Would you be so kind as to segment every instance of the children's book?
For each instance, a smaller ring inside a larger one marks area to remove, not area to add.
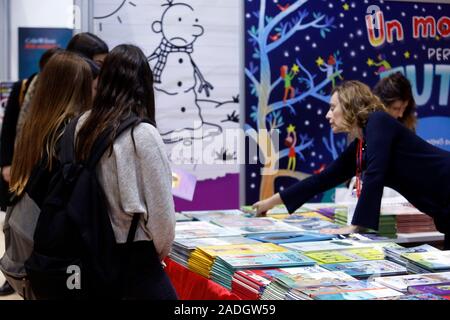
[[[246,237],[240,236],[233,236],[231,237],[209,238],[203,238],[175,239],[173,246],[188,250],[193,250],[197,247],[202,246],[219,246],[237,244],[255,244],[260,242]]]
[[[351,249],[336,251],[328,251],[308,252],[304,254],[321,264],[330,264],[339,263],[360,261],[371,260],[384,260],[384,255],[382,251],[378,249],[372,248],[361,248],[357,249]]]
[[[402,293],[379,284],[363,281],[356,281],[330,286],[311,287],[303,289],[302,291],[316,300],[364,300],[404,295]]]
[[[401,255],[401,256],[423,268],[427,269],[431,271],[443,271],[450,270],[450,251],[432,251],[430,252],[425,252],[405,253]]]
[[[175,238],[178,239],[198,238],[213,237],[241,236],[241,233],[236,230],[232,230],[225,228],[203,221],[189,221],[187,222],[182,222],[176,223],[175,230]]]
[[[262,233],[279,232],[295,232],[301,231],[295,227],[278,220],[271,218],[254,218],[232,217],[227,217],[225,218],[219,218],[211,220],[211,222],[219,226],[226,227],[239,232],[243,234]]]
[[[409,293],[418,294],[426,293],[431,294],[442,296],[446,296],[450,295],[450,282],[446,282],[446,283],[435,284],[425,285],[411,286],[407,288],[407,289]]]
[[[406,267],[400,265],[390,261],[384,260],[375,260],[373,261],[362,261],[343,263],[331,264],[327,264],[323,265],[324,268],[331,271],[340,271],[357,278],[367,278],[373,276],[388,276],[406,274],[407,272]]]
[[[276,267],[303,266],[314,265],[315,263],[314,261],[296,252],[280,252],[278,253],[254,254],[226,256],[227,255],[221,255],[217,257],[219,263],[219,261],[224,265],[234,270],[239,269],[263,268],[272,267]]]
[[[374,279],[374,281],[396,290],[404,292],[407,292],[408,287],[413,286],[422,285],[426,285],[444,283],[450,282],[450,272],[444,272],[440,273],[436,273],[414,274],[398,276],[378,277]]]
[[[330,235],[313,234],[309,234],[300,232],[287,232],[285,233],[265,233],[261,234],[249,235],[248,238],[259,241],[264,242],[268,242],[277,244],[298,242],[319,241],[325,240],[329,240],[334,237]]]
[[[345,250],[351,248],[365,248],[372,247],[372,244],[366,243],[361,243],[356,241],[348,240],[331,240],[329,241],[318,241],[304,242],[290,243],[282,244],[281,246],[285,247],[292,250],[296,250],[301,252],[322,251],[341,250]]]

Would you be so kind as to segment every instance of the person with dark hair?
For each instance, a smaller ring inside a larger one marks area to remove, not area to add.
[[[116,240],[125,252],[123,265],[128,265],[123,273],[123,299],[177,299],[176,294],[169,279],[163,269],[163,260],[169,253],[175,234],[175,221],[174,204],[171,189],[171,171],[164,144],[155,123],[155,104],[153,84],[153,75],[144,53],[137,47],[130,45],[120,45],[112,50],[105,59],[98,81],[97,94],[94,100],[92,109],[82,116],[77,123],[75,154],[78,161],[85,161],[94,147],[95,140],[109,129],[113,129],[110,135],[111,146],[109,151],[104,154],[97,166],[97,175],[105,197]],[[155,125],[139,122],[119,136],[116,136],[117,128],[132,113],[142,120],[147,119]],[[140,215],[135,238],[130,247],[126,243],[133,217],[136,213]]]
[[[72,38],[67,47],[66,50],[73,52],[76,52],[83,55],[87,58],[93,61],[100,67],[101,67],[105,58],[109,51],[108,45],[101,39],[97,36],[88,32],[77,34]]]
[[[434,146],[422,139],[388,114],[385,107],[378,97],[373,94],[369,87],[357,81],[348,81],[333,90],[329,111],[326,116],[334,133],[351,132],[357,137],[338,158],[319,174],[305,179],[267,199],[258,202],[253,205],[258,215],[262,215],[274,206],[283,202],[291,213],[317,194],[332,188],[347,180],[356,173],[357,180],[356,185],[358,199],[351,225],[338,229],[323,229],[321,233],[346,234],[360,231],[366,227],[378,231],[381,201],[384,186],[390,187],[397,191],[419,210],[429,215],[434,219],[437,230],[445,234],[444,248],[450,250],[450,153]]]
[[[380,80],[375,86],[373,90],[374,94],[378,96],[387,108],[387,112],[395,118],[397,119],[409,129],[415,132],[417,119],[416,112],[416,104],[414,99],[410,82],[402,73],[396,72]]]

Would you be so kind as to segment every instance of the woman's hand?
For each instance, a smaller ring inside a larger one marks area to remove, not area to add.
[[[322,229],[321,228],[320,233],[325,234],[346,234],[357,233],[360,229],[360,227],[355,225],[349,225],[351,226],[346,226],[341,228],[333,229],[330,228],[326,229]]]
[[[256,210],[256,217],[263,217],[267,216],[267,211],[273,208],[274,206],[282,203],[282,201],[278,193],[273,196],[267,199],[259,201],[252,205],[252,208]]]

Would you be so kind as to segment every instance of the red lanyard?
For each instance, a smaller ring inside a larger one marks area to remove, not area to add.
[[[361,192],[361,188],[362,182],[361,184],[362,166],[363,141],[364,140],[360,139],[358,141],[356,153],[356,190],[357,196],[359,199]]]

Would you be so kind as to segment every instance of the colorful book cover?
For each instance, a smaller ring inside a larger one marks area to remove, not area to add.
[[[206,238],[181,239],[176,239],[173,246],[186,248],[188,250],[192,250],[200,246],[219,246],[237,244],[256,244],[260,242],[246,237],[238,236],[233,236],[232,237]]]
[[[372,283],[364,281],[357,281],[355,282],[351,282],[330,286],[324,286],[308,288],[301,290],[306,294],[317,300],[363,300],[387,297],[398,296],[404,295],[402,293],[379,284]]]
[[[430,245],[426,244],[418,246],[405,248],[406,247],[399,246],[401,245],[387,247],[384,249],[386,253],[398,255],[399,256],[405,253],[412,253],[435,252],[440,252],[442,251]]]
[[[408,287],[412,286],[436,284],[450,282],[450,272],[444,272],[440,273],[413,274],[408,275],[398,276],[378,277],[374,279],[374,281],[399,291],[406,292]]]
[[[390,297],[380,298],[374,299],[377,300],[449,300],[437,295],[429,294],[406,294],[408,295]]]
[[[215,237],[238,236],[242,234],[239,231],[227,229],[204,221],[189,221],[187,222],[182,222],[176,223],[175,230],[175,238],[177,239],[198,238]]]
[[[277,268],[273,269],[249,270],[241,270],[237,271],[234,275],[235,278],[250,285],[251,284],[255,285],[260,288],[269,285],[275,275],[285,273],[281,269]]]
[[[332,240],[328,241],[323,241],[303,242],[282,244],[281,246],[285,247],[292,250],[296,250],[302,252],[322,251],[341,250],[345,250],[351,248],[365,248],[373,246],[367,243],[361,243],[356,241],[348,240]]]
[[[372,261],[362,261],[343,263],[331,264],[327,264],[323,265],[324,268],[331,271],[340,271],[357,278],[365,278],[373,276],[377,276],[398,275],[407,273],[407,269],[403,266],[397,264],[393,262],[384,260],[376,260]]]
[[[408,292],[416,294],[427,293],[441,296],[445,296],[450,295],[450,282],[446,282],[446,283],[435,284],[427,285],[411,286],[407,288]]]
[[[198,251],[205,255],[209,257],[215,257],[219,255],[237,255],[254,254],[277,253],[289,251],[287,249],[277,245],[270,243],[257,243],[255,244],[240,244],[232,245],[212,246],[198,247]]]
[[[294,216],[290,216],[282,221],[296,227],[300,229],[300,230],[311,231],[313,230],[316,231],[327,228],[337,228],[342,227],[326,219],[321,218],[317,217],[306,217],[303,215],[298,215]]]
[[[317,241],[328,240],[333,239],[333,235],[309,234],[298,232],[289,232],[287,233],[268,233],[252,235],[249,235],[248,238],[259,241],[264,242],[268,242],[276,244],[299,242]]]
[[[332,272],[325,269],[321,269],[324,271],[318,272],[308,272],[293,274],[282,274],[275,276],[276,280],[282,283],[287,288],[297,289],[314,286],[321,286],[334,285],[349,282],[356,281],[356,279],[342,272]]]
[[[384,260],[384,254],[380,250],[373,248],[360,248],[356,249],[350,249],[338,251],[330,251],[308,252],[304,254],[322,264],[329,264],[349,262],[369,260]]]
[[[450,269],[450,251],[440,251],[438,252],[433,251],[429,252],[425,252],[405,253],[401,256],[419,265],[420,266],[430,270],[430,271],[439,270],[446,270]]]
[[[309,212],[297,213],[294,213],[286,217],[286,220],[289,221],[293,222],[297,220],[298,221],[300,221],[314,218],[326,221],[332,222],[333,220],[328,217],[321,214],[317,212],[313,211]]]
[[[298,228],[272,218],[252,218],[230,217],[225,218],[220,218],[211,220],[211,223],[238,231],[244,234],[258,233],[281,232],[297,232],[300,230]]]
[[[233,269],[246,268],[257,268],[277,266],[281,267],[294,266],[301,266],[314,265],[315,263],[314,261],[298,253],[294,252],[281,252],[279,253],[253,254],[254,255],[249,254],[236,256],[218,256],[219,261],[223,261],[223,263]]]

